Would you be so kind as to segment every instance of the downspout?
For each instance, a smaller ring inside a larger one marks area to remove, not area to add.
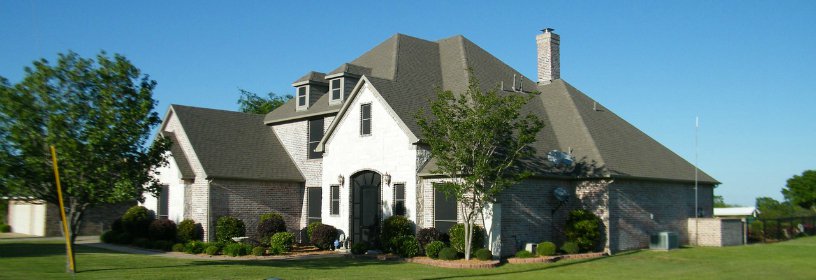
[[[213,231],[211,230],[213,229],[211,217],[211,210],[212,212],[211,203],[212,193],[213,179],[207,179],[207,208],[206,214],[207,226],[207,232],[206,241],[208,242],[212,242]]]

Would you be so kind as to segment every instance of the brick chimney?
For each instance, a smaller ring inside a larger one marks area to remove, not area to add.
[[[560,47],[560,38],[558,34],[553,33],[554,29],[550,28],[546,28],[541,30],[543,33],[536,36],[538,63],[538,80],[539,84],[548,84],[553,80],[560,79]]]

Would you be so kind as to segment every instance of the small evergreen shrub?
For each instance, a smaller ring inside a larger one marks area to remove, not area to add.
[[[391,216],[384,220],[380,237],[381,242],[383,243],[386,251],[391,252],[396,252],[402,244],[398,239],[403,236],[413,236],[412,223],[410,220],[403,216]]]
[[[576,254],[580,251],[580,247],[574,242],[566,242],[562,245],[561,250],[567,254]]]
[[[241,220],[230,216],[223,216],[218,219],[216,225],[216,240],[221,242],[225,242],[232,241],[232,237],[242,237],[246,235],[245,223]]]
[[[279,215],[273,213],[271,214],[265,214],[270,216],[260,222],[257,227],[257,233],[260,239],[261,243],[268,245],[269,243],[269,238],[277,233],[286,231],[286,225],[282,217]]]
[[[291,251],[295,236],[289,232],[278,232],[269,239],[270,247],[275,247],[279,249],[283,252],[287,252]]]
[[[161,219],[159,220],[155,220],[150,224],[148,233],[151,240],[164,240],[171,241],[175,240],[177,233],[177,229],[176,224],[172,220],[166,219]]]
[[[538,244],[536,250],[537,255],[542,256],[552,256],[556,254],[557,248],[555,244],[554,243],[545,241]]]
[[[185,245],[181,243],[177,243],[172,246],[172,251],[175,252],[184,252],[185,250]]]
[[[460,253],[464,253],[465,249],[465,231],[464,224],[456,224],[450,228],[449,232],[450,238],[450,246],[455,249]],[[481,227],[475,226],[473,229],[471,252],[483,247],[485,233]]]
[[[149,239],[143,237],[139,237],[134,239],[132,244],[135,246],[145,248],[150,248],[151,246],[150,247],[151,244]]]
[[[313,245],[322,250],[328,249],[332,246],[338,235],[336,228],[330,225],[320,224],[314,228],[314,230],[310,236],[310,240]]]
[[[278,219],[283,220],[283,216],[276,212],[270,212],[272,213],[268,213],[260,215],[259,220],[259,224],[269,219]]]
[[[150,225],[155,219],[153,212],[142,206],[133,206],[126,211],[121,220],[124,231],[131,234],[135,238],[148,237],[148,229]]]
[[[11,232],[11,226],[7,224],[3,224],[1,225],[0,226],[0,232],[7,233]]]
[[[413,257],[419,255],[420,251],[419,243],[414,236],[408,235],[404,235],[406,236],[402,236],[394,238],[396,246],[396,251],[394,252],[404,258],[408,258]]]
[[[353,245],[351,249],[351,253],[355,255],[360,255],[364,254],[369,250],[369,246],[365,243],[357,243]]]
[[[426,256],[432,259],[437,259],[439,256],[440,251],[445,248],[445,246],[444,242],[440,241],[432,241],[425,246],[425,250]]]
[[[316,227],[322,224],[321,222],[311,222],[307,227],[307,235],[309,239],[309,241],[311,237],[313,232]]]
[[[100,237],[100,241],[104,243],[116,243],[116,240],[119,234],[120,233],[118,233],[111,230],[103,233]]]
[[[186,219],[178,224],[177,229],[177,237],[179,241],[183,242],[187,242],[195,240],[199,241],[203,239],[203,229],[200,224],[195,223],[194,220]]]
[[[418,233],[417,234],[417,240],[420,244],[421,248],[425,247],[430,243],[434,241],[441,241],[441,233],[436,229],[432,227],[430,228],[426,228],[420,229]]]
[[[455,260],[459,259],[459,254],[457,250],[450,247],[446,247],[441,250],[440,250],[438,254],[438,258],[444,260]]]
[[[251,245],[239,243],[231,243],[226,245],[223,249],[223,254],[226,255],[235,257],[238,256],[243,256],[248,254],[252,252],[253,247]]]
[[[492,260],[493,256],[491,251],[485,248],[484,248],[477,250],[475,254],[474,254],[477,259],[480,260],[486,261],[487,260]]]
[[[198,254],[202,253],[205,249],[205,244],[204,242],[196,241],[191,241],[186,244],[185,243],[184,252],[190,254]]]
[[[261,246],[257,246],[252,249],[252,255],[257,256],[264,256],[266,252],[266,250],[265,248]]]
[[[601,226],[602,222],[600,218],[590,211],[581,209],[570,211],[565,228],[565,234],[568,240],[578,245],[580,251],[594,251],[600,243],[601,235]]]
[[[277,247],[270,247],[268,251],[270,255],[279,255],[284,253],[283,248]]]
[[[515,257],[518,258],[530,258],[534,257],[534,254],[530,252],[525,250],[521,250],[521,251],[516,252]]]
[[[220,249],[218,246],[211,245],[207,247],[206,246],[205,252],[206,254],[211,256],[216,255],[219,253]]]

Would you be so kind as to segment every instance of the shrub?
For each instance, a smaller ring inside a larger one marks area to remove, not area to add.
[[[243,221],[239,219],[229,216],[223,216],[218,219],[216,225],[216,240],[222,242],[232,241],[232,237],[242,237],[246,235],[245,225]]]
[[[269,238],[277,233],[286,231],[286,224],[281,216],[273,213],[274,214],[266,214],[268,215],[272,215],[264,219],[262,217],[262,221],[258,224],[257,228],[257,232],[260,239],[261,243],[269,245]]]
[[[428,244],[434,241],[441,241],[441,236],[440,232],[436,229],[432,227],[428,228],[420,229],[417,235],[417,240],[422,248],[426,247]]]
[[[335,240],[338,234],[336,228],[330,225],[321,224],[316,226],[310,236],[310,240],[312,244],[320,249],[325,250],[330,248]]]
[[[172,251],[175,252],[184,252],[185,250],[185,245],[181,243],[177,243],[172,246]]]
[[[103,233],[100,237],[100,241],[104,243],[116,243],[119,233],[111,230]]]
[[[238,256],[243,256],[248,254],[252,251],[253,247],[251,245],[239,243],[231,243],[226,245],[223,249],[223,254],[226,255],[235,257]]]
[[[152,242],[152,248],[155,249],[165,251],[169,251],[171,250],[173,245],[173,241],[167,240],[157,240]]]
[[[269,239],[270,247],[275,247],[279,249],[283,252],[287,252],[291,251],[292,246],[295,237],[293,233],[287,232],[277,232]]]
[[[446,247],[441,250],[440,250],[438,254],[438,258],[444,260],[455,260],[459,259],[459,254],[456,249],[454,249],[450,247]]]
[[[139,237],[134,239],[132,244],[135,246],[145,248],[149,248],[150,246],[150,240],[146,238],[142,237]]]
[[[206,246],[205,252],[206,254],[211,256],[216,255],[219,253],[220,249],[218,246],[211,245],[207,247]]]
[[[414,234],[412,230],[412,222],[404,216],[391,216],[384,220],[380,237],[380,241],[385,245],[383,249],[390,252],[396,252],[401,245],[397,238],[404,236],[413,236]]]
[[[309,239],[309,241],[311,237],[313,232],[316,227],[322,224],[321,222],[311,222],[307,227],[307,235]]]
[[[114,241],[115,243],[120,244],[130,244],[133,242],[134,238],[130,233],[124,232],[122,232],[117,235],[115,240]]]
[[[0,232],[7,233],[11,232],[11,226],[7,224],[3,224],[1,225],[0,226]]]
[[[257,246],[252,249],[252,255],[257,256],[264,256],[266,252],[266,250],[265,248],[261,246]]]
[[[538,244],[536,250],[537,255],[542,256],[551,256],[555,255],[557,248],[555,244],[551,242],[546,242],[546,241]]]
[[[456,224],[450,228],[449,232],[450,238],[450,244],[452,248],[456,249],[459,253],[464,253],[465,249],[465,235],[464,224]],[[478,249],[483,247],[485,233],[481,227],[477,226],[473,228],[473,233],[471,243],[472,247],[472,251],[478,250]]]
[[[488,260],[492,260],[493,256],[491,251],[485,248],[483,248],[476,251],[475,256],[478,260],[482,260],[484,261]]]
[[[444,242],[440,241],[436,240],[438,241],[433,241],[429,243],[425,246],[425,252],[427,257],[434,259],[438,258],[440,252],[445,246]]]
[[[396,253],[402,257],[407,258],[413,257],[419,255],[420,251],[419,243],[414,236],[408,235],[397,237],[393,239],[396,245],[396,249],[395,253]]]
[[[163,240],[174,241],[176,237],[177,233],[177,229],[176,224],[172,220],[165,219],[155,220],[150,224],[148,233],[151,240]]]
[[[583,209],[578,209],[570,212],[567,221],[565,229],[565,234],[568,240],[577,244],[581,251],[594,251],[600,243],[601,233],[601,219],[591,212]]]
[[[205,243],[198,241],[191,241],[184,245],[184,252],[190,254],[198,254],[202,253],[205,249]]]
[[[351,249],[351,253],[355,255],[360,255],[364,254],[369,250],[369,246],[365,243],[357,243],[353,245]]]
[[[270,212],[272,213],[261,214],[259,218],[259,224],[265,221],[266,220],[274,218],[274,219],[278,219],[283,220],[283,216],[276,212]]]
[[[566,242],[562,245],[561,250],[567,254],[575,254],[579,252],[580,251],[580,247],[576,243],[572,242]]]
[[[124,232],[124,229],[121,218],[118,218],[114,220],[111,225],[111,231],[116,232]]]
[[[153,220],[156,220],[152,212],[146,208],[142,206],[135,206],[128,209],[122,217],[121,220],[124,232],[130,233],[133,237],[137,238],[142,237],[148,237],[148,228]]]
[[[183,242],[187,242],[195,240],[202,240],[203,234],[203,229],[200,224],[195,223],[194,220],[186,219],[178,224],[177,229],[177,236],[178,240]]]
[[[515,255],[516,258],[530,258],[534,257],[534,254],[530,252],[525,250],[520,250],[522,251],[518,251]]]

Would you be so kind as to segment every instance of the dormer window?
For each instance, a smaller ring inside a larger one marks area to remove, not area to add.
[[[342,95],[342,78],[338,78],[330,81],[330,90],[331,96],[330,100],[333,101],[338,101],[342,100],[343,96]]]
[[[297,88],[297,106],[300,107],[306,107],[307,105],[307,90],[306,86],[301,86]]]

